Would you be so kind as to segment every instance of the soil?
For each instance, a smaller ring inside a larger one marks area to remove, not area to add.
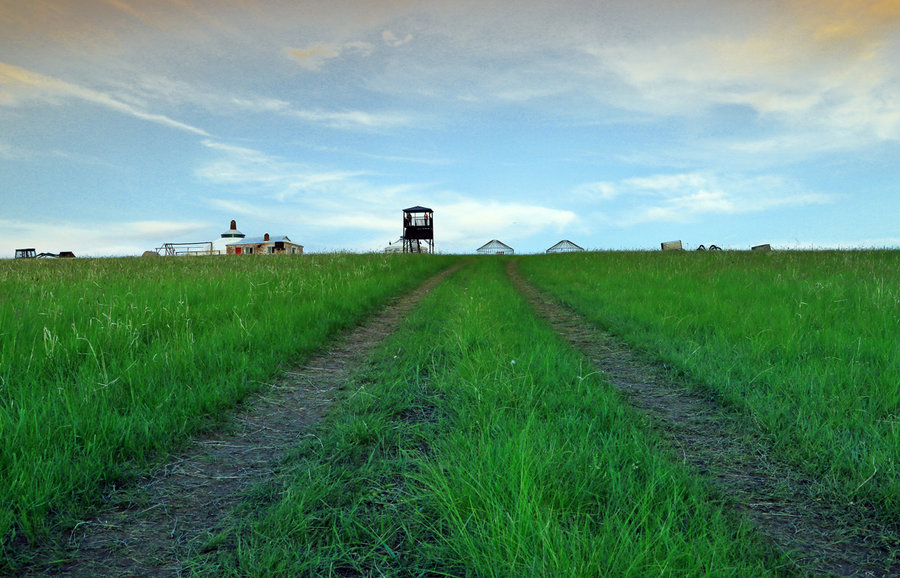
[[[631,404],[649,418],[653,425],[671,445],[672,455],[710,481],[720,495],[775,543],[799,571],[822,575],[851,576],[900,576],[900,526],[880,520],[871,507],[855,504],[838,503],[826,496],[808,476],[773,456],[771,445],[747,416],[736,409],[726,407],[709,394],[704,394],[661,364],[639,354],[611,335],[607,334],[561,303],[539,292],[520,275],[514,260],[507,267],[510,278],[536,311],[563,337],[592,361],[595,368],[611,384],[620,390]]]
[[[23,571],[27,575],[90,576],[178,576],[184,573],[184,562],[216,537],[217,530],[252,488],[271,478],[283,458],[335,402],[338,392],[385,338],[395,331],[405,317],[425,295],[458,267],[454,267],[431,278],[413,292],[395,302],[301,366],[285,372],[279,381],[247,401],[226,427],[197,439],[183,452],[137,483],[120,488],[106,488],[104,508],[93,518],[79,523],[68,538],[66,551],[46,554],[43,562]]]

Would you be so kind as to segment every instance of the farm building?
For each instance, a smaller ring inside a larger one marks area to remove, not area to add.
[[[287,236],[276,236],[272,237],[267,233],[262,237],[242,238],[236,241],[233,241],[226,244],[226,254],[231,255],[268,254],[287,254],[298,255],[303,253],[303,246],[292,242]]]
[[[509,255],[514,254],[514,249],[498,240],[493,239],[475,251],[479,254],[486,254]]]
[[[167,243],[156,249],[155,253],[170,256],[188,256],[266,254],[302,254],[303,246],[293,242],[286,236],[271,237],[268,233],[260,237],[247,238],[244,234],[237,229],[236,220],[231,220],[229,228],[213,241],[182,243]]]
[[[562,240],[556,244],[546,250],[546,253],[555,253],[578,252],[584,251],[584,249],[576,244],[568,240]]]

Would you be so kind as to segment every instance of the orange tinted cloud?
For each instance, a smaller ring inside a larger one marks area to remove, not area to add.
[[[796,21],[802,28],[806,28],[812,40],[823,45],[831,45],[844,46],[848,45],[867,46],[878,42],[889,32],[896,31],[900,20],[900,0],[874,0],[870,1],[848,0],[795,0],[788,12],[796,17]]]
[[[294,49],[289,52],[289,56],[303,67],[309,70],[318,70],[326,60],[338,57],[340,55],[340,51],[330,46],[322,44],[317,44],[306,49]]]
[[[38,98],[48,101],[67,99],[75,99],[87,102],[140,119],[201,135],[209,136],[204,130],[175,120],[163,115],[148,113],[115,98],[109,94],[29,71],[20,67],[0,62],[0,104],[13,105],[25,98],[32,99]]]

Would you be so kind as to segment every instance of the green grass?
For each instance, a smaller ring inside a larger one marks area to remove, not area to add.
[[[287,364],[298,362],[339,332],[355,324],[396,295],[450,264],[455,258],[440,257],[331,254],[300,257],[34,260],[0,260],[0,565],[0,572],[11,564],[23,541],[41,542],[53,527],[64,527],[96,506],[103,485],[126,479],[234,407],[245,395],[270,383]]]
[[[469,266],[435,289],[343,394],[343,401],[284,464],[284,474],[249,499],[240,518],[213,551],[196,559],[191,569],[202,575],[287,575],[618,576],[677,575],[756,576],[788,571],[755,534],[718,497],[683,469],[649,427],[593,369],[531,312],[505,276],[505,259],[485,258]]]
[[[505,258],[481,258],[435,289],[359,375],[336,410],[300,443],[277,478],[251,495],[235,525],[217,533],[191,567],[200,574],[265,575],[425,574],[440,575],[761,575],[792,571],[703,481],[685,470],[642,418],[528,308],[504,275]],[[124,482],[174,450],[309,353],[458,257],[336,254],[252,259],[209,258],[0,261],[0,572],[14,572],[28,544],[46,540],[96,508],[104,485]],[[763,430],[778,457],[806,470],[829,499],[872,505],[887,519],[900,517],[900,480],[896,469],[900,444],[900,251],[841,252],[593,253],[521,257],[521,273],[592,321],[687,375],[688,381],[738,409]]]
[[[868,502],[889,519],[900,515],[900,368],[900,251],[830,251],[826,252],[589,253],[527,258],[520,263],[523,274],[599,325],[690,375],[699,386],[717,393],[723,401],[738,406],[769,434],[779,455],[807,471],[827,493],[844,502]]]

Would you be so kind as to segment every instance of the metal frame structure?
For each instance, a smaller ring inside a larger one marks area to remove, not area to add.
[[[165,256],[203,256],[217,254],[214,250],[212,242],[187,242],[183,243],[166,243],[155,251]]]

